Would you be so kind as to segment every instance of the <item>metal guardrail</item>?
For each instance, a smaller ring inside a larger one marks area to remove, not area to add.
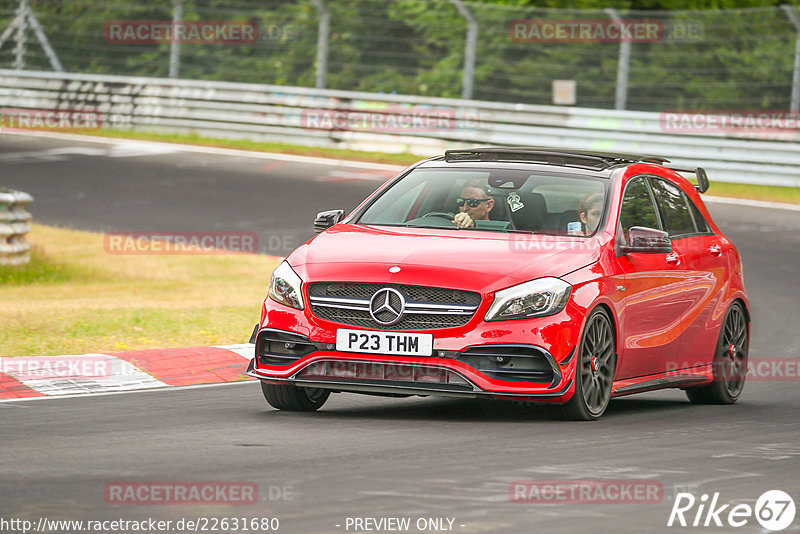
[[[776,140],[753,139],[753,131],[717,131],[701,133],[677,133],[664,128],[664,116],[658,113],[518,104],[251,84],[119,76],[0,70],[0,113],[5,125],[25,127],[12,121],[20,109],[33,110],[89,111],[98,114],[97,127],[159,132],[190,133],[211,137],[244,139],[346,149],[433,154],[452,148],[465,148],[477,145],[540,146],[655,154],[667,157],[679,167],[702,166],[708,170],[711,180],[770,185],[800,186],[800,129],[783,129]],[[311,112],[364,112],[387,115],[424,111],[446,114],[446,127],[400,131],[343,127],[314,127],[308,117]],[[765,131],[762,135],[771,136],[777,132]]]
[[[30,260],[30,244],[25,241],[25,236],[31,229],[30,222],[33,216],[24,208],[33,201],[33,197],[27,193],[4,188],[0,188],[0,265],[20,265],[26,263]]]

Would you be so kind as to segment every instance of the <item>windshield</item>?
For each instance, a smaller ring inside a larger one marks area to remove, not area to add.
[[[491,170],[483,169],[416,169],[385,192],[368,207],[357,222],[361,224],[416,227],[427,227],[506,232],[530,232],[560,235],[587,236],[593,235],[603,219],[608,180],[589,177],[556,175],[504,169]]]

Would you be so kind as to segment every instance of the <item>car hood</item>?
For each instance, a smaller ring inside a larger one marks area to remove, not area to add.
[[[600,249],[598,238],[590,238],[444,229],[429,229],[341,224],[328,229],[294,251],[286,260],[305,281],[348,281],[427,285],[483,291],[492,291],[544,276],[561,276],[597,261]]]

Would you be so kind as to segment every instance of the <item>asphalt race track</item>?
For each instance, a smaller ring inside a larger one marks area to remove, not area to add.
[[[560,423],[545,409],[428,398],[395,399],[335,394],[317,414],[277,412],[265,404],[257,382],[87,397],[0,403],[0,517],[100,520],[158,518],[164,520],[234,517],[272,517],[280,519],[279,533],[355,532],[353,518],[411,517],[411,533],[420,518],[452,518],[451,532],[766,532],[753,517],[744,527],[666,527],[677,493],[719,495],[719,503],[754,505],[761,494],[775,488],[800,497],[800,380],[749,381],[739,403],[732,406],[693,406],[678,389],[615,400],[598,423]],[[111,145],[13,135],[0,137],[1,185],[30,192],[36,199],[31,209],[37,222],[100,231],[257,231],[263,252],[281,256],[310,236],[314,213],[328,208],[351,209],[388,176],[388,172],[154,148],[138,143]],[[799,313],[800,211],[708,203],[716,221],[742,252],[754,320],[750,358],[785,358],[800,361]],[[248,505],[108,505],[103,495],[106,485],[126,481],[227,481],[256,483],[260,502]],[[511,502],[509,488],[516,480],[638,480],[653,480],[664,486],[660,503],[562,504]],[[800,513],[791,526],[782,532],[800,532]],[[693,521],[697,507],[685,516]],[[263,284],[266,273],[253,282]]]

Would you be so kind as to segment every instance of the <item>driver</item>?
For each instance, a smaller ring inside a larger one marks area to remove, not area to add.
[[[495,200],[486,192],[486,186],[482,184],[479,180],[471,181],[464,185],[457,201],[456,200],[460,212],[455,215],[453,222],[460,228],[466,228],[473,227],[476,220],[489,220],[489,214],[494,206]]]

